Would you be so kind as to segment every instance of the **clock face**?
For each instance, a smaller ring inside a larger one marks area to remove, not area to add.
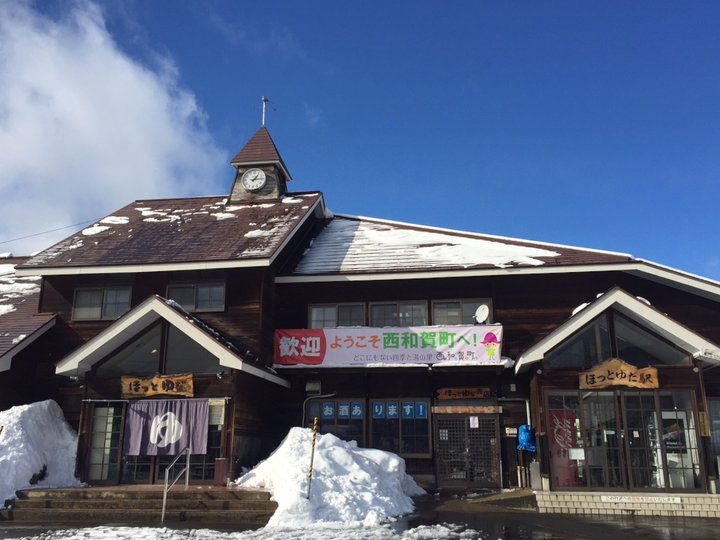
[[[241,181],[242,185],[249,191],[253,192],[262,189],[266,182],[266,176],[265,172],[257,168],[247,170],[242,176]]]

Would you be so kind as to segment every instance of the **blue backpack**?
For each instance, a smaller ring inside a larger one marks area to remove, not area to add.
[[[519,425],[518,432],[518,441],[517,450],[524,450],[530,452],[536,452],[536,447],[534,429],[533,427],[527,424]]]

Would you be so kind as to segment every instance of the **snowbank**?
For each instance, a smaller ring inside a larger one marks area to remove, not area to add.
[[[0,424],[3,428],[0,434],[0,508],[6,499],[14,498],[16,490],[34,487],[64,487],[81,485],[74,475],[77,443],[77,436],[65,421],[60,407],[52,399],[27,405],[19,406],[0,412]]]
[[[268,489],[279,506],[267,525],[288,528],[301,528],[316,523],[374,526],[388,518],[413,512],[414,506],[410,496],[426,493],[405,472],[405,461],[393,453],[378,450],[358,448],[355,441],[346,442],[330,434],[317,434],[310,499],[306,499],[311,451],[312,430],[298,427],[291,429],[286,438],[270,457],[234,482],[235,486]]]

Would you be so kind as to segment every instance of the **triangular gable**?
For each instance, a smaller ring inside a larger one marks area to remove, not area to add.
[[[23,327],[23,333],[16,333],[9,347],[0,347],[0,372],[7,371],[11,369],[13,358],[28,346],[54,326],[56,322],[57,315],[50,315],[38,316],[36,325],[29,327],[27,326]]]
[[[580,331],[593,320],[612,307],[631,320],[652,331],[676,346],[688,352],[694,357],[710,364],[720,364],[720,348],[715,344],[665,315],[645,302],[618,288],[613,288],[577,312],[550,334],[524,352],[519,358],[516,365],[516,373],[526,370],[531,364],[541,361],[549,351]]]
[[[189,315],[184,314],[159,296],[154,296],[147,299],[116,321],[102,332],[62,359],[56,366],[56,373],[62,375],[77,375],[86,373],[97,363],[130,339],[155,322],[162,318],[219,359],[219,364],[224,367],[238,370],[288,388],[290,383],[269,369],[252,364],[242,357],[240,352],[223,339],[219,334],[213,335]]]
[[[266,127],[262,126],[257,131],[240,151],[234,157],[230,162],[234,166],[270,163],[278,165],[288,180],[291,180],[291,176],[280,155]]]

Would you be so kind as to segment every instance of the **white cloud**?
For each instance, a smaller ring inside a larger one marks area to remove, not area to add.
[[[317,126],[321,121],[321,113],[319,109],[311,105],[306,102],[303,103],[306,121],[309,127],[313,128]]]
[[[205,126],[203,113],[192,93],[178,84],[178,70],[171,58],[164,58],[154,71],[122,52],[106,29],[101,11],[89,2],[72,4],[63,17],[55,20],[32,9],[29,3],[0,0],[0,197],[0,242],[106,215],[113,210],[140,198],[214,194],[224,189],[228,175],[226,155],[217,148]],[[40,236],[12,244],[0,243],[1,249],[23,255],[44,247],[70,234],[66,229],[52,236]]]

